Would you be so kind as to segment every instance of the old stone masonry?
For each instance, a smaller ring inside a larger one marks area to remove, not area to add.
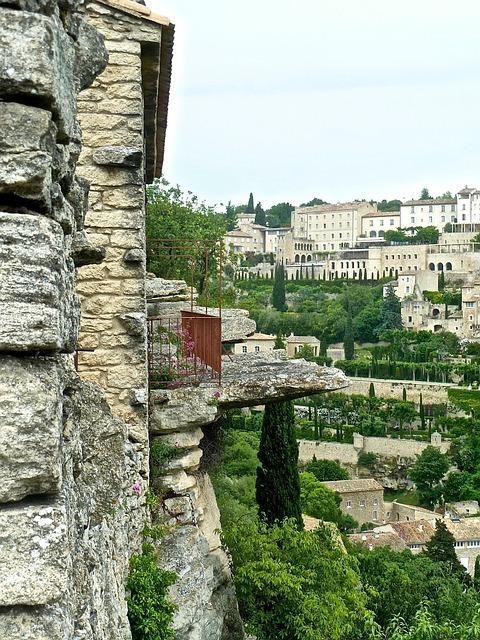
[[[168,535],[157,548],[159,564],[176,572],[177,581],[169,594],[177,606],[173,624],[177,640],[233,640],[244,636],[226,557],[218,537],[219,516],[212,484],[201,466],[203,427],[214,423],[224,409],[342,388],[348,383],[342,373],[278,354],[238,356],[225,363],[221,386],[212,384],[149,392],[147,361],[147,299],[155,314],[180,313],[185,302],[185,283],[146,279],[145,184],[161,176],[168,107],[174,27],[169,20],[130,0],[0,0],[0,640],[130,640],[126,586],[131,556],[141,549],[143,528],[151,521],[146,499],[150,488],[163,496],[159,509],[168,523]],[[222,316],[222,339],[238,340],[255,331],[255,322],[231,310]],[[149,477],[149,451],[155,442],[164,442],[177,451],[162,472]]]

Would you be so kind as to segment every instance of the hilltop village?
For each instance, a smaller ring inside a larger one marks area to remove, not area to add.
[[[267,211],[253,201],[221,213],[162,178],[167,131],[175,27],[170,19],[133,0],[9,0],[0,3],[0,423],[0,639],[12,640],[472,640],[480,634],[480,352],[478,337],[478,191],[472,189],[406,202],[328,204],[317,199],[296,208],[283,202]]]

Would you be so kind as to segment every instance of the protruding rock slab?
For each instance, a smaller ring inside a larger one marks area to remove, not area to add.
[[[63,232],[59,224],[43,216],[0,212],[0,351],[73,351],[78,329],[78,305],[74,289],[74,271],[66,256]]]
[[[341,390],[349,385],[348,379],[342,371],[335,368],[325,367],[300,359],[288,359],[284,351],[276,351],[272,353],[244,354],[223,358],[223,362],[221,394],[217,401],[219,405],[225,407],[236,407],[251,406],[279,399],[292,399],[319,393]]]
[[[169,280],[161,278],[154,278],[146,278],[145,292],[147,300],[168,299],[179,296],[187,296],[189,293],[189,289],[187,283],[182,280]]]
[[[150,432],[158,434],[183,431],[211,423],[216,419],[217,411],[215,392],[215,388],[198,387],[200,388],[185,387],[179,389],[163,391],[153,391],[152,396],[156,406],[152,416]]]
[[[65,514],[63,509],[58,506],[41,505],[6,507],[0,508],[0,606],[24,605],[33,606],[47,604],[59,600],[66,591],[68,582],[68,561],[69,549]]]
[[[58,490],[61,479],[60,445],[62,430],[62,396],[63,390],[61,365],[54,359],[17,358],[2,356],[0,362],[0,502],[18,501],[31,494],[53,493]]]

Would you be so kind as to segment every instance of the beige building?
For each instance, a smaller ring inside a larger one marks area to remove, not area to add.
[[[384,297],[386,294],[389,286],[393,287],[394,291],[398,298],[402,301],[413,296],[418,299],[421,299],[424,291],[438,291],[438,274],[429,270],[422,270],[422,271],[407,273],[399,275],[396,281],[388,283],[383,289]]]
[[[323,482],[325,486],[339,494],[341,498],[340,508],[342,512],[353,517],[360,525],[369,522],[376,523],[380,523],[384,522],[384,514],[383,487],[375,479],[364,479],[346,480]]]
[[[352,202],[327,205],[320,205],[308,207],[297,207],[292,213],[291,223],[294,242],[304,240],[313,241],[312,250],[316,252],[334,251],[355,246],[357,237],[361,235],[362,223],[362,217],[377,210],[376,204],[371,204],[367,202]],[[295,260],[295,254],[287,256],[289,263]]]
[[[273,351],[276,338],[276,336],[257,332],[240,342],[233,345],[233,353],[237,354],[248,353],[256,353],[269,352]],[[282,338],[286,345],[287,357],[294,358],[303,346],[307,346],[311,347],[315,356],[320,355],[320,342],[315,336],[296,336],[292,335]]]
[[[244,213],[237,216],[237,228],[227,233],[225,237],[225,241],[228,247],[236,253],[241,255],[252,254],[262,254],[266,252],[266,233],[267,227],[253,223],[255,219],[255,214]],[[270,238],[270,244],[273,242]]]

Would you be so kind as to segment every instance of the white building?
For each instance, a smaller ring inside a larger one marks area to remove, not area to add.
[[[404,273],[398,276],[396,281],[391,282],[384,286],[383,291],[385,296],[389,286],[393,287],[395,293],[401,302],[408,297],[414,296],[418,299],[421,299],[424,291],[438,291],[438,273],[430,270],[420,270],[422,271]]]
[[[400,212],[385,212],[377,211],[363,215],[361,221],[361,234],[357,240],[360,242],[364,239],[369,242],[376,241],[374,240],[382,241],[384,240],[385,232],[389,230],[395,230],[400,227]]]
[[[438,198],[439,199],[417,200],[410,200],[401,205],[400,212],[400,228],[405,229],[411,227],[418,227],[435,226],[441,233],[447,223],[457,223],[457,202],[456,198],[448,198],[444,199]]]

